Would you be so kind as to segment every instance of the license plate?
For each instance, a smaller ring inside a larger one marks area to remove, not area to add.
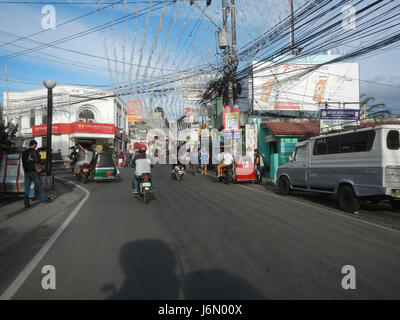
[[[88,169],[83,169],[83,173],[84,171],[85,173],[88,172]]]
[[[143,185],[143,187],[151,187],[151,183],[147,182],[144,182]]]
[[[184,172],[183,171],[179,171],[178,174],[183,174]]]

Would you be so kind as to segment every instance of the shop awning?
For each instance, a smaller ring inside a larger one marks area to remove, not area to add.
[[[282,121],[278,122],[262,121],[261,126],[267,127],[271,130],[274,135],[290,135],[307,136],[311,136],[318,135],[319,130],[319,126],[318,122],[313,121],[303,122],[296,122]]]

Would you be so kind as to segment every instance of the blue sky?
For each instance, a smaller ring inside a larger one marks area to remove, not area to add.
[[[5,91],[4,70],[7,63],[9,78],[9,91],[17,91],[38,88],[44,79],[53,79],[58,83],[111,86],[127,83],[129,74],[132,81],[139,85],[144,77],[159,77],[175,70],[182,70],[211,62],[215,63],[221,60],[221,56],[216,49],[216,27],[194,6],[190,6],[187,1],[179,1],[174,5],[160,4],[159,10],[149,13],[149,0],[138,4],[134,1],[125,5],[116,5],[86,17],[16,42],[16,37],[26,36],[42,31],[41,22],[44,16],[41,11],[44,4],[8,4],[0,2],[0,91]],[[360,64],[361,91],[376,97],[378,102],[385,102],[395,110],[400,111],[399,93],[400,81],[399,45],[379,54],[354,60]],[[280,0],[255,1],[251,0],[237,0],[238,48],[273,26],[287,15],[287,2]],[[84,52],[94,55],[110,58],[110,62],[92,57],[52,48],[47,48],[23,55],[4,59],[9,54],[38,46],[38,43],[48,43],[101,25],[129,14],[133,15],[143,10],[144,15],[135,19],[127,19],[111,28],[59,44],[64,49]],[[56,10],[56,21],[59,26],[64,22],[105,6],[105,4],[89,5],[53,4]],[[214,0],[210,7],[205,8],[205,1],[197,2],[218,25],[221,23],[221,1]],[[344,54],[353,47],[341,46],[333,49],[335,53]],[[296,8],[301,6],[305,1],[295,1]],[[131,70],[128,65],[132,53],[133,66]],[[371,82],[388,84],[393,86],[377,85]],[[163,103],[173,103],[174,97]],[[137,64],[154,68],[136,67]],[[124,65],[113,60],[124,61]],[[153,0],[153,5],[161,2]],[[351,46],[359,46],[358,42]]]

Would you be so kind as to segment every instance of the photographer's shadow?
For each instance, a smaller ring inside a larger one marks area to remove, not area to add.
[[[193,300],[202,299],[202,300],[213,299],[232,299],[236,300],[243,299],[265,299],[262,293],[255,289],[244,279],[221,270],[217,270],[195,271],[186,276],[183,274],[174,251],[165,243],[161,241],[152,239],[150,240],[141,240],[127,243],[121,248],[120,257],[120,261],[121,267],[125,275],[125,279],[119,291],[115,290],[115,284],[104,285],[101,290],[103,293],[108,292],[113,292],[107,299],[128,300],[175,300],[181,298]]]

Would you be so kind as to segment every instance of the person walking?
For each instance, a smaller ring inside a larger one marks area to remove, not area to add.
[[[198,168],[199,158],[198,149],[197,151],[197,146],[193,145],[192,144],[190,154],[193,170],[193,175],[196,176],[197,176]]]
[[[33,181],[38,190],[41,202],[50,202],[51,200],[47,195],[35,167],[40,164],[40,157],[36,149],[38,143],[34,140],[31,140],[29,144],[29,148],[28,148],[22,152],[22,160],[24,171],[24,179],[25,187],[24,202],[25,208],[30,208],[30,202],[29,198],[30,188],[31,182]]]
[[[201,175],[207,175],[207,169],[209,161],[209,152],[206,148],[206,146],[203,146],[201,149],[200,155],[201,159]]]
[[[120,168],[122,168],[124,160],[124,151],[123,153],[122,149],[119,150],[118,159],[118,164]]]

